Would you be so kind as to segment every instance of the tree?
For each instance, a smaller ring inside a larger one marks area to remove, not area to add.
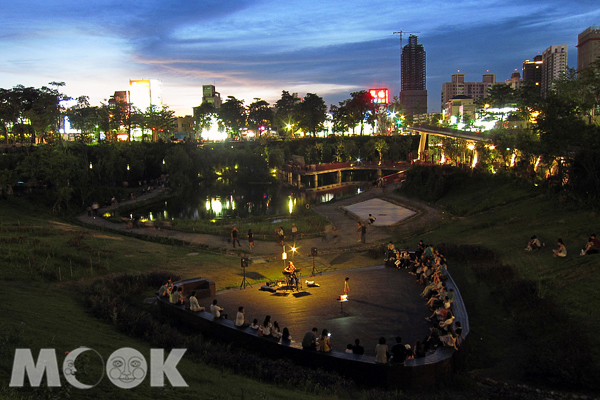
[[[72,128],[79,130],[80,134],[76,138],[78,141],[89,142],[92,134],[97,133],[100,121],[100,115],[99,108],[91,106],[90,105],[88,96],[80,96],[77,100],[77,104],[69,109],[65,113],[68,118]]]
[[[373,125],[376,119],[376,108],[368,91],[364,90],[356,92],[351,92],[351,98],[347,103],[348,113],[354,126],[361,124],[360,135],[362,136],[364,132],[364,123],[366,122]]]
[[[269,128],[271,126],[273,119],[273,110],[269,107],[269,103],[264,100],[259,99],[255,97],[255,101],[248,106],[248,128],[257,131],[260,137],[262,130]]]
[[[218,112],[220,120],[220,126],[222,129],[226,129],[230,137],[237,140],[240,136],[240,130],[246,126],[246,112],[243,100],[239,100],[232,96],[228,96],[227,100],[222,104]]]
[[[313,137],[316,136],[316,133],[323,130],[323,125],[327,117],[327,107],[323,99],[318,95],[311,93],[307,93],[302,102],[298,106],[299,116],[299,120],[298,124],[301,129],[308,133],[312,133]]]
[[[274,119],[275,125],[279,133],[282,132],[287,128],[292,134],[294,126],[298,127],[299,115],[298,105],[301,100],[297,97],[292,95],[287,91],[283,90],[281,97],[276,103],[276,109]]]
[[[218,115],[217,111],[212,103],[204,102],[198,107],[194,107],[194,115],[196,134],[197,137],[201,137],[203,131],[206,131],[210,129],[214,120],[216,119]]]
[[[379,165],[381,165],[382,161],[383,153],[389,149],[389,147],[387,143],[383,138],[378,138],[380,139],[377,139],[374,145],[375,150],[378,152],[379,158]]]

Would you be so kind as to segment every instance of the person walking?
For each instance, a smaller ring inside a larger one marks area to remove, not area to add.
[[[347,297],[349,294],[349,277],[346,277],[344,283],[344,293]]]
[[[242,247],[241,246],[238,236],[238,231],[236,227],[234,226],[232,226],[231,235],[231,241],[234,248],[236,247],[236,241],[238,245],[238,246]]]
[[[366,235],[367,229],[365,224],[363,223],[362,222],[360,233],[361,233],[360,240],[362,243],[366,243]]]

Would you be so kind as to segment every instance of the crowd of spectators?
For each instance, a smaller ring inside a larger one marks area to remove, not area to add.
[[[417,341],[413,347],[408,344],[403,345],[401,337],[396,337],[396,343],[386,357],[380,356],[377,361],[386,363],[391,355],[391,363],[402,363],[407,359],[425,357],[427,353],[432,353],[440,347],[449,347],[457,350],[463,338],[461,323],[456,320],[453,311],[453,305],[455,297],[454,289],[445,287],[448,276],[448,270],[447,261],[443,254],[430,244],[425,244],[421,239],[415,252],[409,252],[396,249],[392,241],[388,243],[385,260],[387,264],[402,269],[407,270],[409,274],[414,276],[417,284],[424,286],[420,295],[428,306],[430,314],[424,317],[431,324],[429,333],[422,341]]]

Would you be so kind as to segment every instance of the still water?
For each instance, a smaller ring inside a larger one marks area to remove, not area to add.
[[[194,219],[225,219],[288,215],[302,208],[308,208],[314,205],[361,193],[366,188],[364,184],[345,186],[330,190],[314,192],[305,192],[292,187],[275,184],[248,184],[246,185],[227,185],[202,187],[194,193],[187,194],[167,201],[136,210],[132,214],[136,216],[153,220]]]

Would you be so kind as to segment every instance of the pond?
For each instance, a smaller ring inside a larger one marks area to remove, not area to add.
[[[151,205],[147,207],[134,210],[131,214],[142,219],[155,220],[171,220],[175,219],[188,220],[216,220],[257,217],[282,216],[288,215],[302,208],[308,208],[314,205],[361,193],[367,188],[365,184],[350,185],[323,191],[305,192],[296,188],[275,183],[273,184],[218,185],[202,186],[196,191],[164,202]]]

